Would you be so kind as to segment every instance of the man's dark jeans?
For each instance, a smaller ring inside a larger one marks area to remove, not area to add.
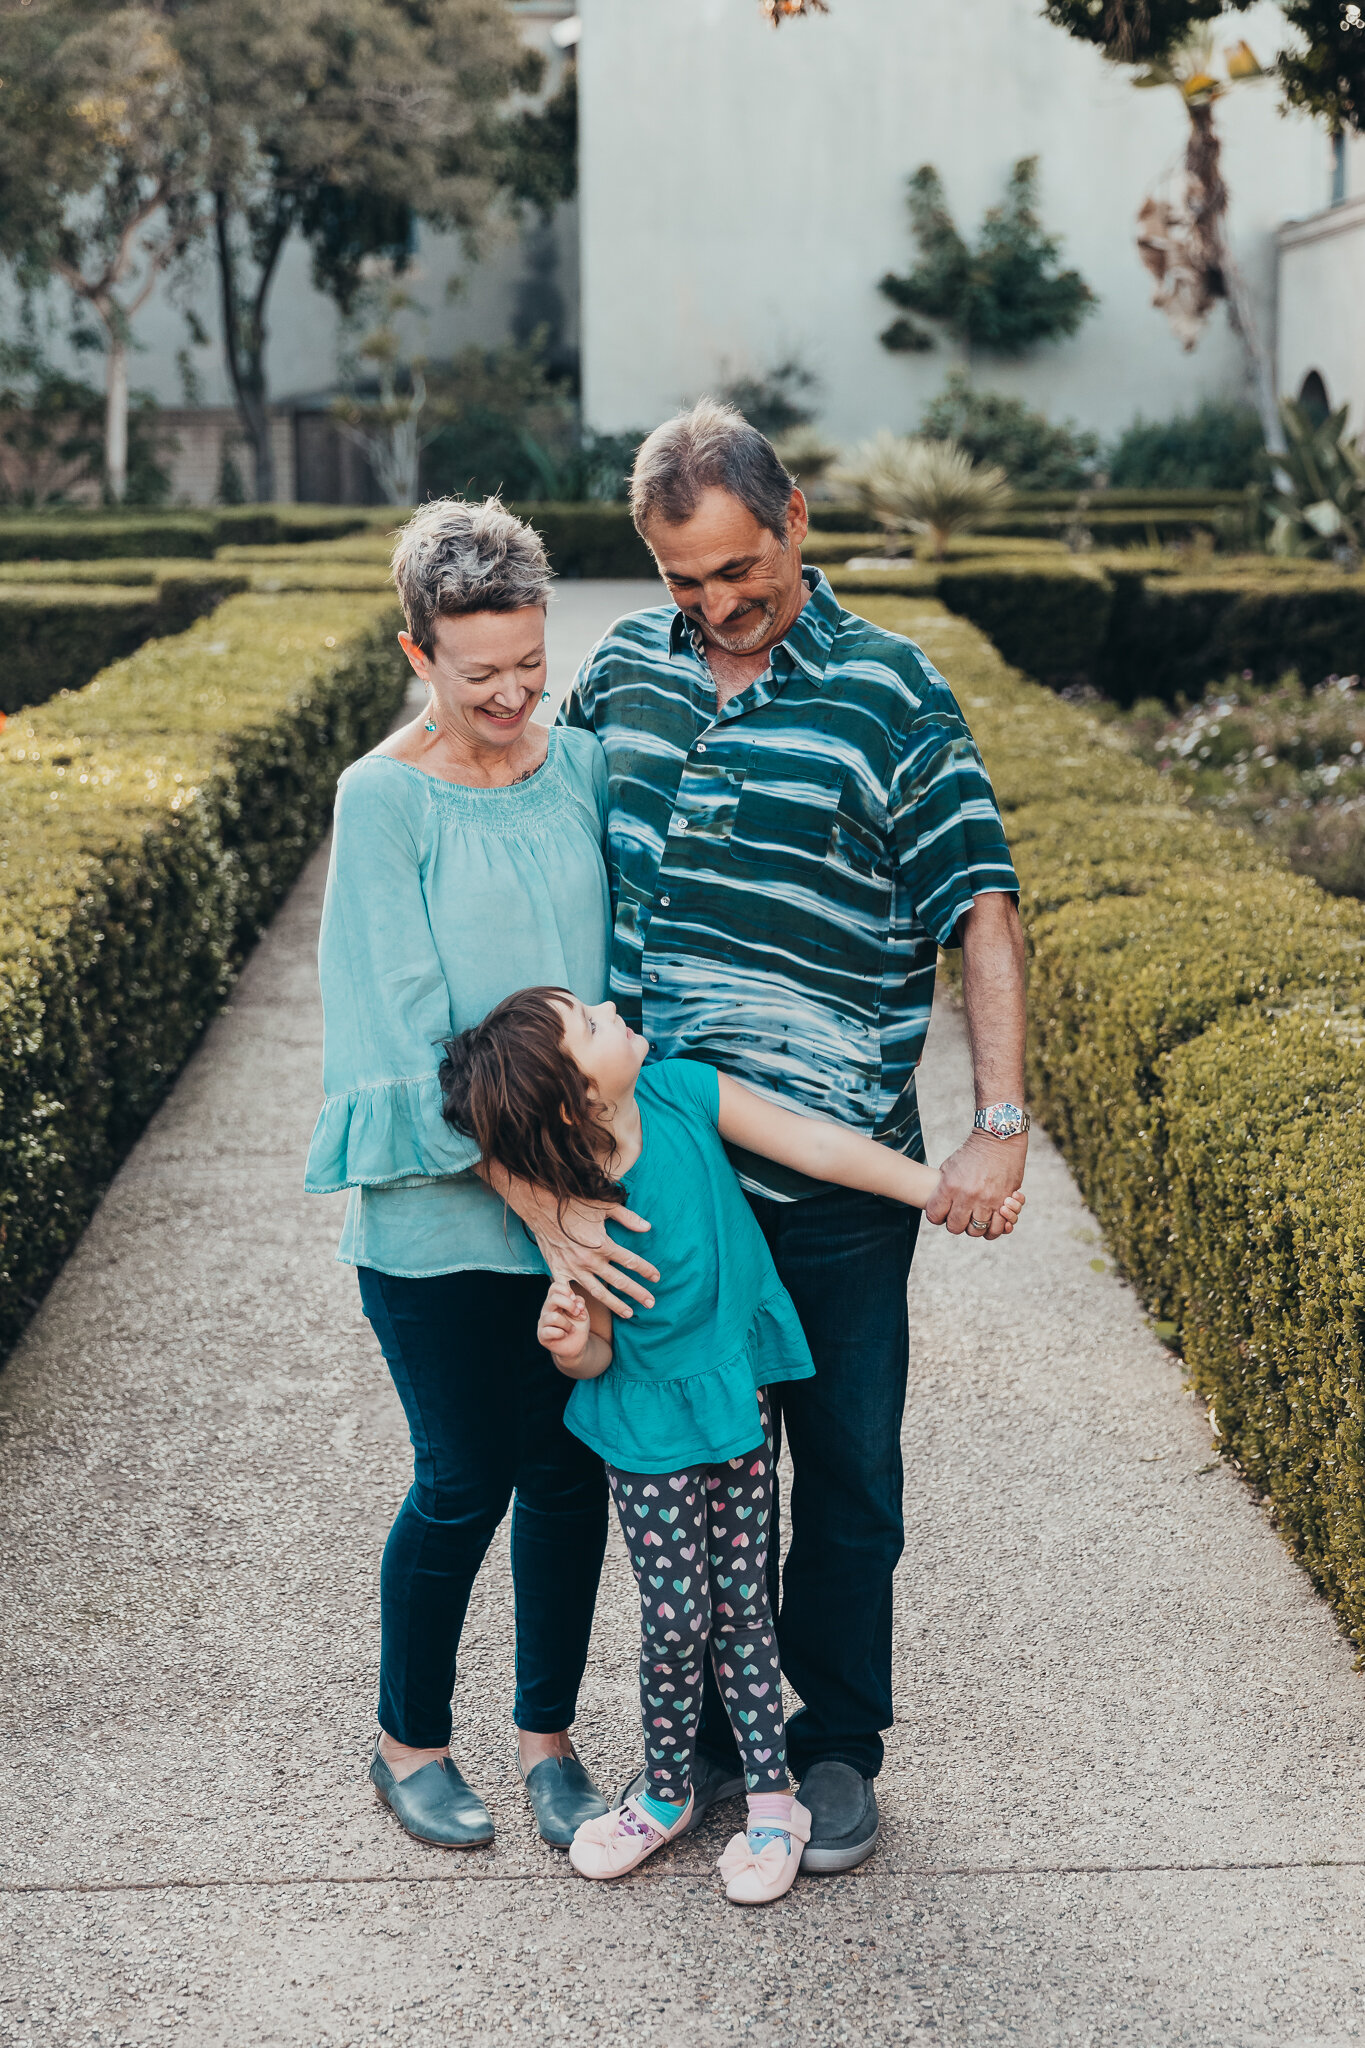
[[[516,1636],[515,1724],[528,1731],[552,1733],[571,1725],[586,1658],[606,1535],[607,1489],[601,1460],[563,1426],[563,1411],[573,1383],[559,1372],[535,1337],[546,1282],[537,1276],[471,1271],[427,1278],[400,1278],[361,1268],[360,1294],[406,1412],[414,1449],[414,1481],[388,1537],[381,1572],[380,1726],[399,1742],[436,1748],[449,1741],[459,1639],[476,1573],[515,1492],[511,1537]]]
[[[892,1575],[904,1542],[900,1437],[908,1368],[907,1283],[921,1212],[853,1191],[842,1190],[790,1204],[750,1197],[782,1280],[795,1302],[816,1366],[816,1377],[772,1389],[779,1444],[784,1428],[792,1457],[791,1538],[778,1592],[777,1509],[769,1561],[770,1588],[785,1676],[805,1703],[788,1723],[789,1762],[798,1779],[818,1760],[839,1760],[869,1777],[878,1774],[885,1754],[880,1732],[892,1724]],[[737,1753],[709,1662],[699,1745],[715,1760],[739,1769]]]

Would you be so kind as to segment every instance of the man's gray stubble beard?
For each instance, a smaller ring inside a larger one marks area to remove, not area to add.
[[[732,655],[745,655],[762,646],[770,634],[777,610],[775,603],[770,602],[761,606],[759,623],[749,632],[737,635],[727,635],[698,617],[697,623],[704,637],[721,650]]]

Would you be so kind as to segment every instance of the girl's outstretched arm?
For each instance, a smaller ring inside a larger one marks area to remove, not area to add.
[[[937,1170],[916,1162],[835,1122],[794,1112],[752,1092],[732,1077],[719,1071],[719,1135],[742,1149],[797,1170],[811,1178],[886,1197],[922,1209],[935,1192],[940,1178]],[[1010,1198],[1006,1229],[1011,1228],[1023,1198],[1017,1194]]]

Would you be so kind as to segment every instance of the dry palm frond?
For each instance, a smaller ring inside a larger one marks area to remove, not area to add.
[[[1012,496],[1004,471],[996,465],[978,465],[956,442],[923,440],[882,432],[860,444],[831,472],[830,481],[850,493],[857,503],[888,532],[913,532],[928,535],[936,558],[941,558],[948,538],[1003,510]]]

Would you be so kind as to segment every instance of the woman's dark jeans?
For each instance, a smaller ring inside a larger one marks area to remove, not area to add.
[[[473,1583],[495,1532],[515,1495],[511,1537],[516,1633],[515,1724],[526,1731],[548,1733],[571,1726],[587,1652],[607,1528],[607,1492],[602,1461],[564,1427],[563,1412],[573,1384],[557,1371],[535,1335],[546,1282],[534,1276],[473,1271],[412,1280],[359,1269],[363,1310],[375,1331],[406,1413],[414,1450],[414,1481],[388,1537],[381,1570],[380,1726],[394,1739],[415,1747],[440,1747],[450,1740],[458,1646]]]
[[[778,1609],[778,1501],[767,1569],[784,1674],[805,1704],[787,1723],[789,1761],[796,1777],[826,1758],[846,1762],[865,1776],[876,1776],[883,1762],[882,1730],[892,1724],[892,1578],[904,1541],[900,1436],[908,1372],[907,1283],[921,1212],[861,1192],[841,1190],[793,1203],[749,1198],[810,1345],[817,1376],[770,1389],[778,1444],[785,1429],[793,1466],[789,1548],[782,1570]],[[738,1757],[722,1701],[709,1671],[698,1747],[738,1772]]]

